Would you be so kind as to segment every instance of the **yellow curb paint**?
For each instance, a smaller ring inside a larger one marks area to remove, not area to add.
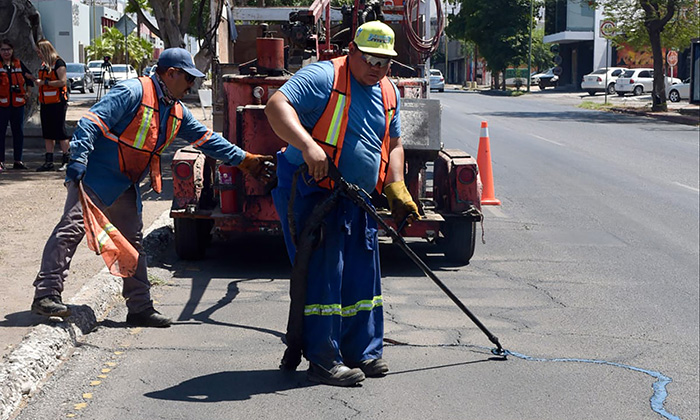
[[[87,407],[87,403],[83,402],[84,403],[78,403],[74,405],[74,409],[76,410],[80,410],[86,407]]]
[[[102,374],[101,375],[97,375],[98,378],[105,379],[109,376]]]
[[[120,355],[124,353],[121,351],[115,351],[114,354],[116,355]]]
[[[93,395],[92,393],[83,393],[82,397],[85,399],[91,399]]]
[[[89,385],[92,386],[96,386],[102,383],[100,382],[102,381],[96,380],[95,381],[91,381]]]
[[[107,373],[111,371],[111,369],[109,368],[104,368],[100,371],[103,373]]]
[[[112,367],[116,366],[116,363],[112,362],[106,362],[105,365],[108,366]]]

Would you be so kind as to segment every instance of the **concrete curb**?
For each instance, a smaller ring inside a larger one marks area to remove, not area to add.
[[[49,324],[37,325],[10,354],[6,355],[0,364],[0,420],[8,420],[15,412],[36,390],[43,381],[68,357],[75,347],[79,346],[81,338],[95,329],[99,320],[103,319],[114,304],[120,301],[121,285],[118,278],[112,276],[105,267],[87,282],[68,303],[72,310],[72,314],[66,321]],[[160,215],[144,233],[143,246],[150,261],[161,253],[172,241],[172,221],[167,210]]]
[[[634,109],[613,107],[609,109],[613,112],[630,114],[658,119],[678,124],[692,125],[696,126],[700,124],[700,119],[696,116],[670,112],[663,113],[661,112],[650,112],[650,111]]]

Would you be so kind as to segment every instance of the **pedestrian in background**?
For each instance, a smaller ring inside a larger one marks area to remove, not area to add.
[[[32,87],[35,78],[24,64],[14,56],[14,48],[9,39],[3,39],[0,43],[0,59],[1,63],[0,74],[0,172],[6,170],[5,161],[5,145],[7,124],[10,123],[13,139],[13,169],[28,169],[22,161],[24,137],[24,113],[26,101],[26,86]]]
[[[290,144],[285,151],[278,153],[278,186],[272,192],[290,259],[295,262],[296,244],[305,240],[292,237],[288,220],[288,204],[293,201],[293,217],[297,232],[304,232],[310,213],[330,195],[327,183],[328,159],[332,160],[346,180],[368,191],[377,190],[386,193],[397,225],[408,215],[419,213],[404,183],[404,155],[400,137],[399,96],[397,88],[387,77],[394,51],[394,32],[388,25],[374,20],[359,26],[346,56],[309,65],[301,69],[272,96],[265,107],[268,120],[278,136]],[[348,198],[343,196],[323,220],[323,239],[314,250],[309,262],[303,318],[303,354],[309,362],[308,377],[311,381],[340,386],[352,386],[368,377],[383,376],[389,369],[383,358],[383,319],[377,232],[377,223]],[[293,175],[304,162],[308,165],[308,176],[294,188]]]
[[[70,159],[69,148],[69,136],[66,132],[65,125],[66,114],[68,105],[67,75],[66,63],[58,54],[52,44],[46,38],[38,41],[36,50],[38,55],[43,62],[36,83],[39,87],[40,116],[43,136],[45,140],[45,163],[39,167],[38,172],[55,170],[54,161],[54,155],[55,143],[58,143],[62,153],[62,163],[58,170],[65,170]]]
[[[79,198],[79,182],[83,184],[86,194],[139,253],[135,275],[123,278],[122,294],[128,307],[127,323],[137,326],[152,327],[168,327],[172,321],[154,308],[150,295],[150,283],[147,272],[147,259],[141,244],[143,223],[140,183],[149,173],[153,190],[160,194],[162,187],[160,154],[177,137],[185,140],[209,156],[235,166],[261,180],[268,180],[273,170],[272,157],[247,153],[200,123],[180,101],[197,77],[205,77],[195,66],[189,52],[181,48],[165,49],[159,58],[157,70],[152,76],[126,80],[116,85],[80,119],[71,142],[71,157],[66,172],[67,196],[63,215],[46,243],[39,272],[34,282],[35,296],[31,310],[38,315],[64,317],[70,315],[70,309],[62,303],[61,295],[72,257],[85,234],[82,208]]]

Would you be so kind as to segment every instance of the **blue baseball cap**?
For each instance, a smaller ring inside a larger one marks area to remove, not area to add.
[[[165,68],[171,67],[178,68],[183,70],[192,76],[197,77],[205,77],[205,75],[194,66],[193,60],[191,54],[186,50],[182,48],[168,48],[161,53],[158,60],[158,67]]]

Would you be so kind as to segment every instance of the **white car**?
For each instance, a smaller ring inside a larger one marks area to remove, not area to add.
[[[606,92],[606,80],[607,82],[607,94],[615,94],[615,83],[617,79],[622,73],[628,69],[620,67],[607,67],[607,79],[606,76],[606,68],[601,68],[596,70],[589,74],[583,76],[581,84],[581,89],[585,91],[590,95],[594,95],[598,92]]]
[[[683,99],[689,99],[690,95],[690,79],[687,79],[682,83],[666,86],[666,97],[672,102],[679,102]]]
[[[623,96],[627,93],[631,93],[636,96],[638,96],[646,92],[652,92],[653,90],[654,70],[650,68],[640,68],[636,69],[628,69],[615,81],[615,90],[619,96]],[[681,79],[666,77],[665,82],[666,86],[669,86],[681,83]]]
[[[445,87],[445,81],[443,76],[440,70],[436,69],[430,69],[430,80],[429,82],[431,90],[438,90],[439,92],[443,92]]]
[[[112,86],[119,82],[127,79],[138,78],[138,74],[135,69],[131,65],[119,64],[112,64],[111,68],[111,72],[105,72],[105,82]]]

